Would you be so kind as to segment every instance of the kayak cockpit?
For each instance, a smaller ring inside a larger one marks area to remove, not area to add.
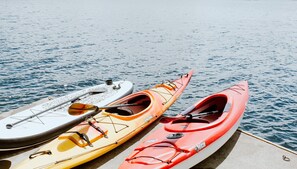
[[[231,104],[226,95],[218,94],[220,95],[214,95],[207,98],[201,102],[200,102],[190,111],[182,116],[181,118],[174,120],[170,123],[166,125],[165,124],[165,129],[169,131],[190,131],[201,130],[211,128],[217,125],[223,121],[224,121],[226,117],[228,114],[230,107]]]
[[[194,118],[192,118],[195,122],[195,117],[196,116],[197,116],[199,120],[208,121],[206,122],[211,123],[217,120],[218,118],[222,116],[223,112],[227,112],[224,110],[227,104],[227,97],[224,95],[218,95],[220,96],[209,97],[211,98],[207,99],[199,105],[195,106],[198,108],[195,108],[192,112],[188,113],[191,114]]]
[[[149,96],[144,94],[140,95],[138,95],[125,101],[119,104],[126,104],[130,106],[118,107],[107,109],[106,108],[106,112],[114,114],[114,115],[127,116],[135,115],[139,113],[148,108],[151,103],[151,100]]]

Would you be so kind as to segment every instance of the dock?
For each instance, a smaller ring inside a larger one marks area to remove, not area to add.
[[[288,149],[273,143],[247,132],[238,129],[232,137],[215,153],[200,163],[192,167],[192,169],[235,169],[239,168],[244,169],[251,169],[249,168],[258,169],[297,169],[297,152]],[[75,168],[86,169],[93,169],[118,168],[118,167],[146,135],[162,126],[157,120],[151,125],[140,133],[122,145],[102,156],[94,160]],[[29,155],[38,150],[41,145],[20,150],[6,151],[0,151],[0,168],[7,169],[13,168],[16,164],[29,157]],[[42,103],[48,101],[53,98],[46,98],[25,106],[5,113],[0,113],[0,119],[4,118],[8,116]]]

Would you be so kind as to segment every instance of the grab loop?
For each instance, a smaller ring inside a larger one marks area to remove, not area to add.
[[[29,156],[29,159],[32,159],[38,156],[48,154],[46,155],[50,155],[53,153],[49,150],[45,150],[47,151],[42,151],[34,153]]]
[[[284,161],[285,161],[289,162],[290,160],[290,158],[284,155],[282,157]]]

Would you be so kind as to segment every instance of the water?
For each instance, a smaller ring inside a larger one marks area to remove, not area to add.
[[[297,151],[297,55],[297,0],[224,0],[216,1],[188,0],[184,1],[176,0],[89,0],[82,1],[76,0],[29,0],[25,1],[17,0],[0,0],[0,112],[5,112],[33,102],[48,96],[61,96],[67,93],[100,83],[109,78],[116,80],[124,79],[134,81],[136,91],[148,88],[163,80],[176,78],[179,74],[184,73],[193,68],[196,73],[181,98],[165,113],[174,115],[185,109],[201,98],[226,88],[242,80],[248,80],[250,89],[250,99],[240,128],[247,131],[293,150]]]

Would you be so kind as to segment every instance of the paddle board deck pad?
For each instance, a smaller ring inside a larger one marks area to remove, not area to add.
[[[234,133],[238,127],[242,118],[248,99],[248,83],[245,81],[244,81],[223,91],[204,98],[175,117],[169,117],[159,120],[165,122],[165,125],[153,132],[141,141],[140,145],[128,156],[119,168],[131,169],[142,168],[140,169],[157,168],[190,168],[205,159],[219,149]]]
[[[53,138],[82,121],[87,117],[93,115],[95,111],[90,111],[84,114],[72,116],[68,112],[68,107],[73,103],[77,102],[82,103],[93,104],[97,106],[104,106],[133,92],[133,84],[129,81],[121,81],[113,82],[109,80],[104,84],[98,85],[75,92],[49,101],[17,113],[0,120],[0,150],[10,150],[28,147],[38,144]]]
[[[118,105],[128,105],[130,106],[106,109],[94,116],[84,121],[61,135],[57,138],[41,147],[37,152],[30,155],[27,159],[15,167],[18,168],[72,168],[96,158],[110,151],[128,140],[152,123],[164,113],[177,99],[182,93],[190,81],[193,71],[191,71],[187,74],[183,75],[178,79],[159,84],[150,89],[137,92],[127,96],[112,103],[107,106]]]

